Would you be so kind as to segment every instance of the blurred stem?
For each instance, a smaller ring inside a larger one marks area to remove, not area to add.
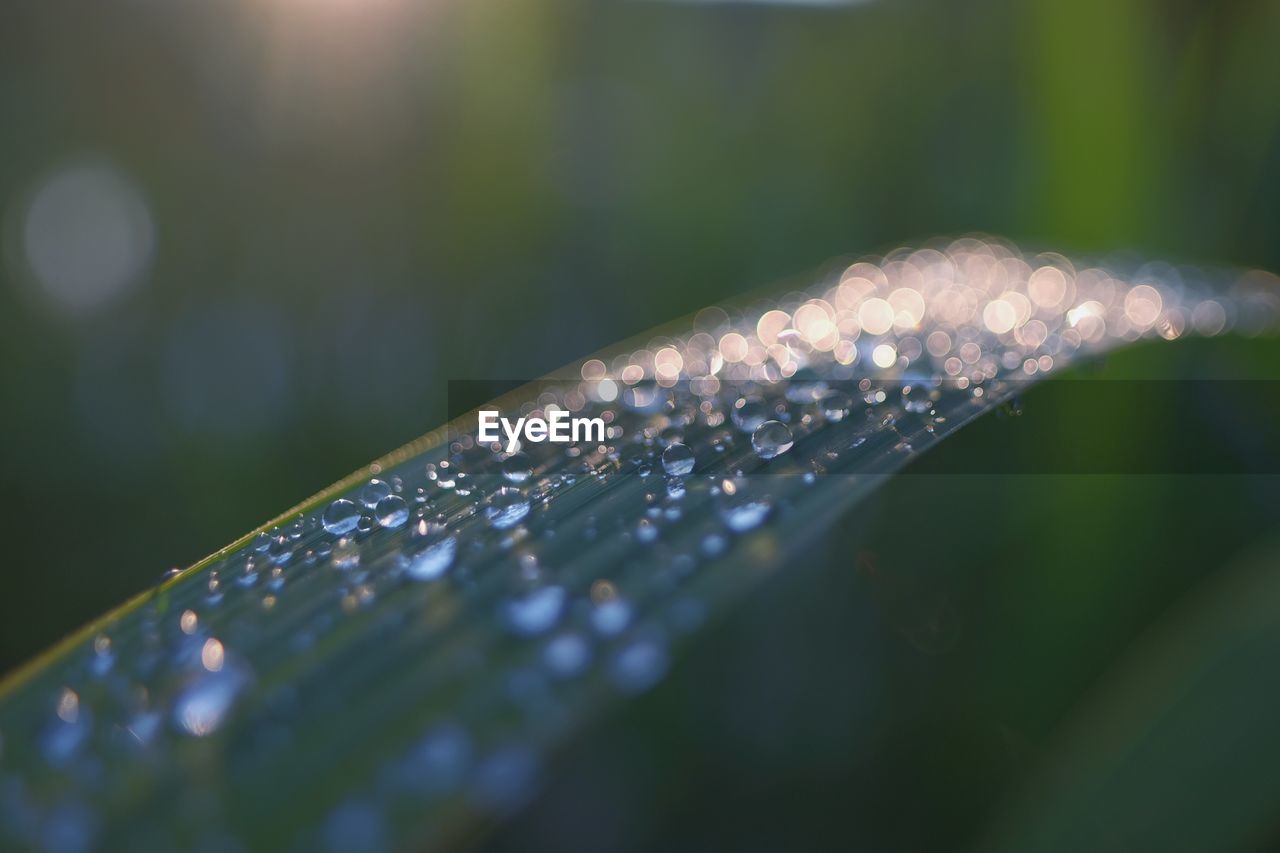
[[[1025,91],[1030,136],[1031,180],[1025,204],[1039,228],[1077,247],[1098,250],[1144,242],[1145,220],[1141,212],[1156,207],[1153,195],[1162,167],[1152,142],[1161,131],[1157,93],[1151,76],[1152,34],[1142,7],[1134,0],[1077,0],[1071,3],[1035,0],[1026,5],[1024,43],[1031,77]]]

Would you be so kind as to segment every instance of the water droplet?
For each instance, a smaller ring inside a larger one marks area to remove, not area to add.
[[[471,746],[469,737],[463,727],[450,723],[444,723],[436,726],[412,749],[400,764],[398,775],[403,784],[423,793],[439,794],[452,790],[461,784],[471,759]]]
[[[626,629],[632,619],[632,610],[630,605],[624,598],[612,597],[599,602],[593,609],[591,615],[591,622],[596,631],[605,636],[616,636]]]
[[[719,533],[714,532],[706,534],[703,539],[701,545],[703,553],[709,557],[716,557],[723,553],[726,549],[728,540]]]
[[[350,570],[358,566],[360,561],[360,549],[356,542],[344,537],[336,542],[332,548],[331,557],[333,566],[340,570]]]
[[[645,544],[655,542],[659,535],[659,529],[653,522],[646,518],[641,518],[636,525],[636,540]]]
[[[282,535],[270,544],[267,554],[270,560],[276,564],[282,566],[287,564],[292,560],[293,554],[293,541],[287,537]],[[249,569],[246,564],[246,573],[249,573]]]
[[[789,427],[779,421],[772,420],[763,422],[752,434],[752,445],[757,454],[763,459],[772,459],[788,451],[793,445],[793,438]]]
[[[532,474],[532,462],[525,452],[515,452],[502,461],[501,468],[504,477],[510,482],[519,484],[528,480]]]
[[[718,453],[723,453],[732,448],[734,443],[732,434],[727,430],[718,430],[711,436],[710,443],[714,451]]]
[[[640,693],[656,685],[665,674],[668,666],[668,655],[665,639],[658,630],[648,630],[637,634],[616,652],[610,663],[609,670],[610,677],[615,686],[624,693]]]
[[[430,581],[441,577],[451,566],[456,556],[457,544],[456,538],[450,535],[442,538],[437,541],[427,545],[411,557],[405,569],[406,574],[411,578],[418,581]]]
[[[675,443],[667,447],[662,454],[662,465],[667,474],[673,476],[682,476],[690,474],[694,470],[695,460],[693,450],[681,443]]]
[[[79,694],[65,687],[56,697],[53,718],[40,735],[40,750],[46,761],[55,766],[67,765],[79,752],[88,739],[92,731],[92,714],[81,704]]]
[[[358,497],[360,502],[367,508],[372,509],[384,498],[392,494],[392,487],[384,481],[377,479],[373,479],[360,490]]]
[[[484,510],[486,516],[494,527],[498,529],[508,529],[519,523],[529,514],[530,506],[528,498],[518,489],[511,487],[504,487],[497,490],[490,498]]]
[[[343,536],[353,531],[357,526],[361,513],[359,508],[352,501],[344,499],[337,499],[330,504],[323,513],[322,524],[325,530],[332,535]]]
[[[572,678],[582,673],[590,663],[591,652],[588,642],[578,633],[565,633],[552,638],[544,648],[543,661],[552,674],[560,678]]]
[[[205,599],[206,603],[211,606],[215,606],[222,601],[224,596],[221,579],[217,571],[211,571],[206,584],[207,592]]]
[[[172,721],[179,731],[197,737],[203,737],[213,734],[225,723],[237,699],[249,682],[247,674],[237,666],[222,663],[217,670],[204,670],[178,695],[173,704]]]
[[[832,391],[823,398],[821,402],[824,415],[830,422],[839,422],[845,419],[852,410],[853,402],[850,395],[842,391]]]
[[[563,587],[552,585],[537,589],[520,597],[508,601],[505,606],[506,623],[514,633],[524,636],[531,636],[543,633],[555,625],[564,609],[566,594]]]
[[[404,499],[397,495],[389,495],[378,502],[374,510],[376,520],[383,528],[392,529],[402,526],[408,519],[410,514],[408,506]]]
[[[743,488],[736,488],[732,494],[727,491],[723,494],[720,506],[721,515],[728,527],[738,533],[746,532],[760,525],[768,515],[772,507],[767,496],[758,496]]]
[[[112,649],[112,643],[110,637],[105,634],[100,634],[94,639],[90,666],[90,670],[96,677],[102,677],[111,670],[115,662],[115,656]]]

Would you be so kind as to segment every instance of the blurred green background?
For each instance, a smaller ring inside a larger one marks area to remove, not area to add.
[[[1280,3],[1100,0],[959,3],[887,0],[850,5],[622,2],[459,3],[448,0],[239,0],[224,3],[21,1],[0,11],[0,198],[4,219],[0,312],[0,481],[4,482],[0,670],[7,670],[93,616],[442,420],[448,378],[530,378],[657,323],[846,254],[979,229],[1067,253],[1135,249],[1154,258],[1280,268]],[[1079,507],[1170,520],[1168,484],[1139,477],[1118,490],[1090,489],[1027,535],[1050,549]],[[1236,531],[1207,553],[1226,561],[1275,497],[1266,488],[1206,507],[1188,490],[1174,503],[1209,529]],[[1042,563],[999,549],[989,559],[1034,589],[991,578],[998,595],[1036,600],[1049,618],[1079,562]],[[1152,572],[1120,592],[1149,604],[1123,613],[1100,657],[1115,652],[1188,583],[1185,574]],[[1044,440],[1088,430],[1093,442],[1128,441],[1127,432],[1059,420]],[[1153,566],[1182,553],[1193,575],[1215,568],[1163,538],[1143,558]],[[1042,700],[1058,710],[1098,671],[1096,661]],[[1099,553],[1114,555],[1133,530],[1118,524],[1096,529]],[[1091,606],[1116,607],[1109,572],[1080,593]],[[1056,711],[1030,709],[1024,728],[1046,727]],[[1275,350],[1223,357],[1246,363],[1276,358]]]

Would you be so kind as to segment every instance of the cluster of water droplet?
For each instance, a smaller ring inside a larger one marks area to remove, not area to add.
[[[742,567],[773,565],[787,552],[768,520],[845,506],[919,450],[1077,356],[1136,339],[1272,327],[1278,314],[1274,281],[1259,273],[1211,290],[1169,266],[1147,266],[1128,278],[1053,256],[1026,257],[1000,244],[969,239],[850,265],[812,289],[731,309],[707,309],[683,333],[655,336],[645,348],[585,361],[573,374],[530,386],[517,415],[544,416],[555,408],[606,420],[607,440],[595,445],[530,444],[511,454],[463,430],[393,456],[338,493],[162,586],[85,643],[42,668],[0,707],[0,842],[41,845],[52,832],[123,846],[189,846],[192,838],[243,831],[319,777],[347,779],[347,796],[291,830],[299,845],[372,849],[392,843],[405,829],[446,836],[458,814],[503,812],[529,796],[541,756],[606,694],[643,692],[663,679],[675,644],[758,575]]]

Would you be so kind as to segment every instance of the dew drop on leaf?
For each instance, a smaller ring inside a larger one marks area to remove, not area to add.
[[[354,502],[340,498],[329,504],[324,511],[322,518],[322,525],[327,532],[336,536],[343,536],[355,530],[359,520],[361,512]]]
[[[666,473],[671,476],[683,476],[691,473],[694,468],[695,460],[693,451],[683,443],[674,443],[664,449],[662,456],[662,464]]]
[[[793,437],[790,429],[787,425],[775,420],[769,420],[761,424],[754,432],[752,436],[752,447],[761,458],[766,460],[774,458],[790,450],[793,445]]]
[[[383,499],[392,494],[392,487],[384,481],[379,479],[373,479],[359,491],[359,500],[367,509],[373,509]]]
[[[414,580],[421,581],[435,580],[443,575],[452,565],[456,555],[457,543],[453,536],[446,536],[437,541],[427,545],[410,558],[405,570],[406,574]]]
[[[409,509],[405,500],[397,495],[388,495],[379,501],[374,510],[375,518],[382,527],[392,529],[402,526],[409,518]]]
[[[509,482],[517,484],[527,481],[532,476],[532,463],[528,455],[523,452],[514,452],[501,462],[502,474]]]
[[[528,514],[530,510],[530,504],[528,499],[520,490],[510,487],[502,487],[491,496],[485,508],[485,515],[496,529],[508,529],[521,522]]]

